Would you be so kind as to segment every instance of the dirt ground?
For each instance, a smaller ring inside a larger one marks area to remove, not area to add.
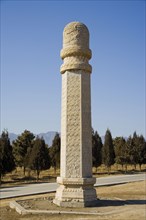
[[[95,219],[100,220],[146,220],[146,181],[142,181],[140,182],[136,182],[119,185],[104,187],[97,187],[97,194],[99,199],[99,203],[97,207],[76,209],[74,208],[63,208],[57,207],[52,203],[52,199],[55,195],[53,193],[35,196],[21,198],[17,199],[21,205],[27,209],[60,210],[73,211],[77,210],[78,211],[84,211],[88,213],[97,212],[97,215],[89,215],[91,214],[83,215],[73,215],[53,214],[27,215],[21,216],[15,211],[9,208],[8,203],[11,200],[1,200],[0,217],[1,220],[48,220],[74,220],[72,219],[79,220],[91,220]]]

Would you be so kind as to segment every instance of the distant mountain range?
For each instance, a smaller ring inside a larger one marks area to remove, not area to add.
[[[54,140],[55,134],[58,132],[54,131],[50,131],[46,133],[35,134],[35,136],[43,137],[45,141],[46,145],[47,143],[49,147],[50,146],[52,145],[53,138]],[[19,135],[14,133],[9,133],[10,142],[12,143],[13,140],[14,142],[15,138],[16,140]]]
[[[37,134],[34,135],[36,136],[43,137],[45,141],[46,144],[48,144],[49,148],[52,144],[52,142],[54,138],[56,133],[58,132],[54,131],[49,131],[49,132]],[[12,143],[12,141],[16,140],[19,135],[14,133],[9,133],[10,142]],[[103,144],[104,142],[104,136],[101,136],[102,142]]]
[[[58,132],[54,131],[49,131],[49,132],[37,134],[34,135],[36,136],[43,137],[45,141],[46,145],[47,143],[49,147],[52,145],[52,142],[54,138],[56,133]],[[12,143],[13,140],[17,139],[18,135],[18,134],[13,133],[9,133],[10,142]],[[105,137],[106,136],[101,136],[102,142],[103,143],[104,143]],[[127,137],[123,137],[125,138],[126,141],[127,139]]]

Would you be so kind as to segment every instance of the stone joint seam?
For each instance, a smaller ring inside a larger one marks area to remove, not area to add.
[[[92,68],[90,64],[81,63],[83,64],[79,63],[70,63],[66,64],[62,64],[60,70],[61,73],[63,74],[65,71],[74,69],[78,70],[82,70],[86,71],[90,73],[92,72]]]

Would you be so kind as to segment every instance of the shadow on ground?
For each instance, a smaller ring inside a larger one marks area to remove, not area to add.
[[[100,199],[102,200],[97,200],[97,202],[95,206],[96,207],[102,207],[113,206],[117,206],[132,205],[144,205],[146,204],[146,200],[110,200]]]

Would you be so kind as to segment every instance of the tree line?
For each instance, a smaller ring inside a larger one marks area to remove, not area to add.
[[[0,178],[7,173],[12,171],[17,167],[23,167],[24,175],[27,167],[30,170],[35,170],[37,174],[37,179],[39,179],[40,171],[48,169],[52,166],[54,168],[54,172],[56,173],[56,169],[60,167],[60,146],[61,142],[59,133],[56,134],[52,143],[52,146],[49,147],[45,142],[43,138],[37,137],[31,132],[26,129],[22,134],[17,137],[17,139],[10,143],[9,135],[7,131],[3,131],[0,137]],[[135,165],[135,170],[138,163],[141,170],[141,164],[146,164],[146,141],[142,135],[138,135],[135,131],[132,137],[130,135],[126,141],[124,137],[117,137],[113,139],[111,133],[108,128],[105,134],[105,139],[103,144],[102,140],[97,131],[92,130],[92,155],[93,167],[98,168],[103,163],[107,168],[108,172],[110,172],[111,165],[115,164],[115,163],[120,165],[126,169],[128,164]]]
[[[9,136],[7,131],[3,131],[0,137],[0,181],[2,177],[2,176],[9,172],[13,171],[16,167],[22,167],[25,176],[26,167],[30,170],[35,170],[37,175],[37,181],[39,178],[40,172],[43,170],[49,169],[50,167],[51,166],[55,168],[59,167],[60,155],[60,137],[58,133],[57,132],[55,136],[51,147],[49,148],[47,144],[45,143],[44,139],[39,137],[35,137],[33,133],[27,130],[25,130],[22,134],[17,137],[17,139],[12,142],[12,145],[10,142]]]
[[[109,173],[111,166],[115,164],[116,163],[117,165],[121,165],[123,171],[124,166],[127,172],[127,165],[134,165],[135,169],[136,169],[137,164],[138,164],[141,171],[141,166],[142,164],[146,164],[146,142],[143,136],[144,135],[139,135],[135,132],[134,131],[133,136],[130,135],[127,139],[127,140],[123,137],[119,137],[113,138],[109,129],[108,128],[105,134],[105,139],[103,144],[101,138],[97,132],[98,131],[92,131],[92,149],[93,163],[93,167],[98,167],[102,164],[103,164],[107,167],[108,173]]]

